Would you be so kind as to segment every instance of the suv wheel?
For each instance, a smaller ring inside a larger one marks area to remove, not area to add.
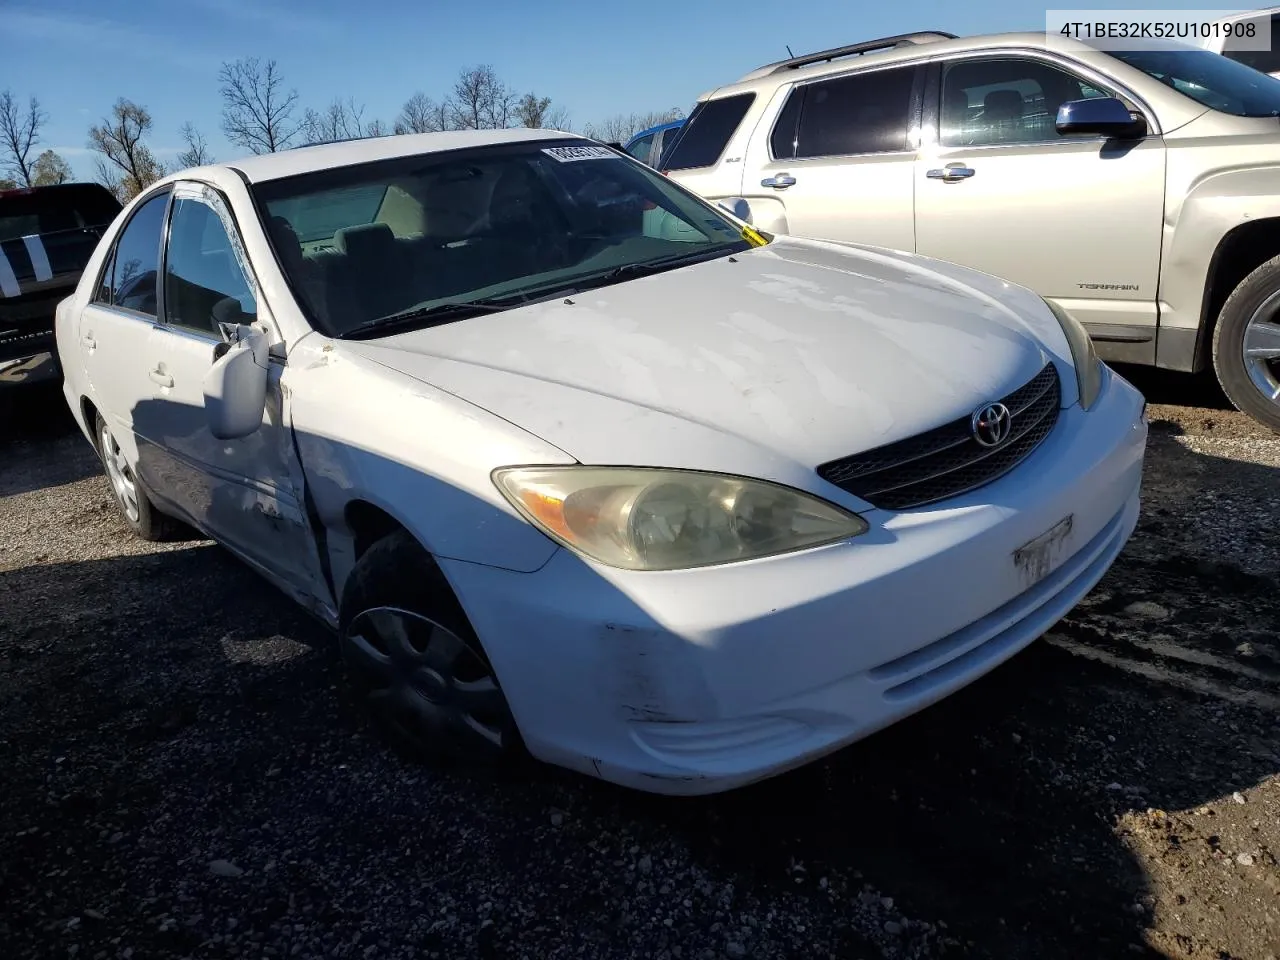
[[[1247,276],[1229,296],[1220,313],[1212,341],[1213,364],[1219,383],[1230,401],[1240,410],[1280,434],[1280,255],[1264,263]]]

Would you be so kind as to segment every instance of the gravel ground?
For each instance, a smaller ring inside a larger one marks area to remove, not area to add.
[[[54,397],[32,397],[0,413],[0,952],[5,958],[286,957],[786,957],[1269,958],[1280,957],[1280,605],[1280,442],[1208,396],[1197,409],[1166,405],[1189,394],[1185,380],[1127,371],[1148,392],[1154,417],[1142,525],[1108,577],[1043,641],[959,695],[825,761],[746,791],[683,802],[638,795],[543,768],[498,781],[416,767],[380,747],[344,691],[326,633],[217,547],[202,540],[159,547],[132,541],[114,514],[94,457]]]

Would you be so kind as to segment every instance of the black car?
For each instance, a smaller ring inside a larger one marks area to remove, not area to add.
[[[54,337],[54,315],[58,303],[72,293],[104,230],[122,209],[116,197],[103,186],[92,183],[72,183],[59,185],[0,191],[0,387],[25,384],[60,377]]]

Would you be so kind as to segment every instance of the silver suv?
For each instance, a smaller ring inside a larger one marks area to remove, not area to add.
[[[1104,359],[1195,372],[1212,365],[1226,394],[1237,407],[1280,433],[1280,81],[1207,50],[1168,44],[1130,52],[1105,52],[1082,42],[1036,32],[961,38],[935,31],[885,38],[769,64],[701,97],[663,162],[663,171],[692,190],[747,215],[756,226],[771,232],[894,248],[967,265],[1030,288],[1084,322]]]

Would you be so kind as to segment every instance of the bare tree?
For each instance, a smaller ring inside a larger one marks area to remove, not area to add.
[[[39,140],[40,129],[48,119],[48,115],[42,110],[36,97],[30,97],[25,111],[9,91],[0,92],[0,161],[16,180],[28,187],[32,185],[32,174],[31,152]]]
[[[275,60],[270,60],[263,64],[256,58],[246,58],[223,64],[218,75],[223,103],[222,128],[229,141],[256,154],[276,152],[289,146],[299,128],[293,117],[298,98],[296,90],[286,90]]]
[[[518,95],[499,80],[492,67],[487,64],[461,70],[453,90],[452,126],[458,129],[498,129],[510,126],[517,118]]]
[[[351,97],[345,101],[337,97],[323,111],[307,108],[300,129],[303,142],[308,145],[343,141],[383,135],[386,129],[380,120],[374,120],[366,123],[364,119],[365,105],[357,105]]]
[[[640,114],[620,114],[609,117],[597,124],[587,124],[584,130],[584,135],[599,140],[615,142],[625,142],[637,133],[646,129],[681,118],[684,114],[680,108],[674,107],[665,111]]]
[[[96,162],[99,179],[123,201],[130,199],[163,174],[163,168],[144,141],[152,126],[152,119],[146,108],[120,97],[116,102],[109,117],[89,130],[89,147],[100,154]]]
[[[438,103],[425,94],[418,91],[407,100],[394,124],[394,129],[397,134],[421,133],[441,131],[449,128],[450,120],[454,113],[453,105],[447,100]]]
[[[42,152],[31,165],[32,186],[41,186],[56,185],[68,182],[72,179],[72,170],[67,161],[54,151],[50,149]]]
[[[186,146],[185,150],[178,155],[177,162],[180,168],[186,168],[202,166],[213,162],[213,158],[207,147],[207,143],[204,137],[190,121],[183,124],[180,132]]]
[[[571,131],[571,118],[567,109],[562,106],[554,106],[547,111],[543,118],[542,126],[547,129],[566,131]]]

